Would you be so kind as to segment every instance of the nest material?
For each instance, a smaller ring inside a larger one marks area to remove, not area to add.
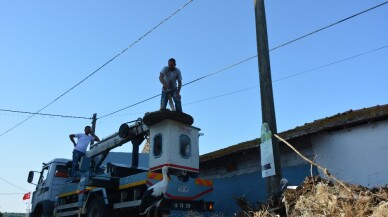
[[[295,190],[287,190],[283,195],[283,200],[286,210],[286,215],[290,217],[303,216],[303,217],[318,216],[330,216],[353,217],[361,217],[370,216],[377,217],[388,216],[388,188],[383,188],[383,187],[371,189],[358,185],[354,185],[346,184],[351,191],[350,193],[340,185],[317,177],[309,177]]]
[[[384,187],[375,188],[371,189],[358,185],[345,184],[346,188],[336,182],[332,182],[318,177],[307,177],[301,185],[294,190],[288,189],[282,194],[282,201],[278,207],[271,207],[271,203],[266,203],[255,206],[241,198],[235,198],[242,211],[236,216],[251,217],[272,217],[276,216],[299,217],[324,217],[328,216],[335,217],[388,217],[388,188]]]

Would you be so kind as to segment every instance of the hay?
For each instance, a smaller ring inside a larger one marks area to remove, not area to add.
[[[259,208],[255,207],[255,211],[243,209],[252,206],[248,201],[235,197],[237,203],[242,210],[243,216],[256,217],[254,216],[267,217],[277,216],[298,217],[313,217],[317,216],[344,217],[363,217],[367,216],[374,217],[388,217],[388,188],[384,187],[369,189],[359,185],[353,185],[345,183],[338,179],[329,172],[328,169],[321,166],[304,156],[294,147],[278,135],[274,134],[274,136],[291,148],[297,154],[303,159],[323,172],[324,175],[333,181],[326,180],[319,177],[307,177],[301,185],[294,190],[288,189],[283,193],[281,202],[270,200],[261,204]]]
[[[301,216],[305,217],[316,216],[328,216],[351,217],[361,217],[370,216],[377,217],[388,216],[388,188],[381,188],[369,189],[363,186],[346,184],[351,191],[350,193],[340,185],[317,177],[313,178],[309,177],[305,179],[302,185],[295,190],[286,190],[283,195],[283,200],[286,210],[286,216],[293,217]]]
[[[242,210],[237,216],[248,217],[272,217],[276,216],[299,217],[324,217],[328,216],[335,217],[388,217],[388,188],[383,187],[370,189],[359,185],[345,184],[346,188],[336,182],[323,179],[318,176],[316,177],[307,177],[302,184],[295,189],[287,189],[282,196],[282,201],[276,208],[270,205],[274,203],[264,203],[256,207],[241,198],[235,198]],[[245,207],[240,205],[245,203]],[[352,190],[349,193],[348,189]]]

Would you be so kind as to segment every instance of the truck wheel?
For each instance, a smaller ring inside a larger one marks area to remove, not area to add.
[[[101,198],[97,197],[96,197],[88,204],[87,209],[87,217],[108,217],[108,209],[104,203]]]
[[[33,213],[36,213],[32,216],[37,217],[44,217],[43,212],[43,210],[37,210]]]

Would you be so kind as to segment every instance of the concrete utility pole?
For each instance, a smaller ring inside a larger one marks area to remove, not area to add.
[[[260,83],[261,100],[262,114],[262,122],[267,123],[269,127],[273,134],[277,133],[276,121],[275,114],[271,75],[268,43],[266,21],[265,9],[264,4],[264,0],[254,0],[256,23],[257,44],[258,54],[259,73]],[[267,190],[267,194],[269,198],[273,192],[279,189],[280,183],[281,174],[280,167],[281,169],[280,162],[279,144],[278,140],[275,138],[272,143],[274,159],[275,169],[275,175],[266,178]]]

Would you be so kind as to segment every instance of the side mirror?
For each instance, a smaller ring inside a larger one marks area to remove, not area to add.
[[[34,171],[30,171],[28,175],[28,180],[27,178],[28,183],[32,183],[34,176]]]

